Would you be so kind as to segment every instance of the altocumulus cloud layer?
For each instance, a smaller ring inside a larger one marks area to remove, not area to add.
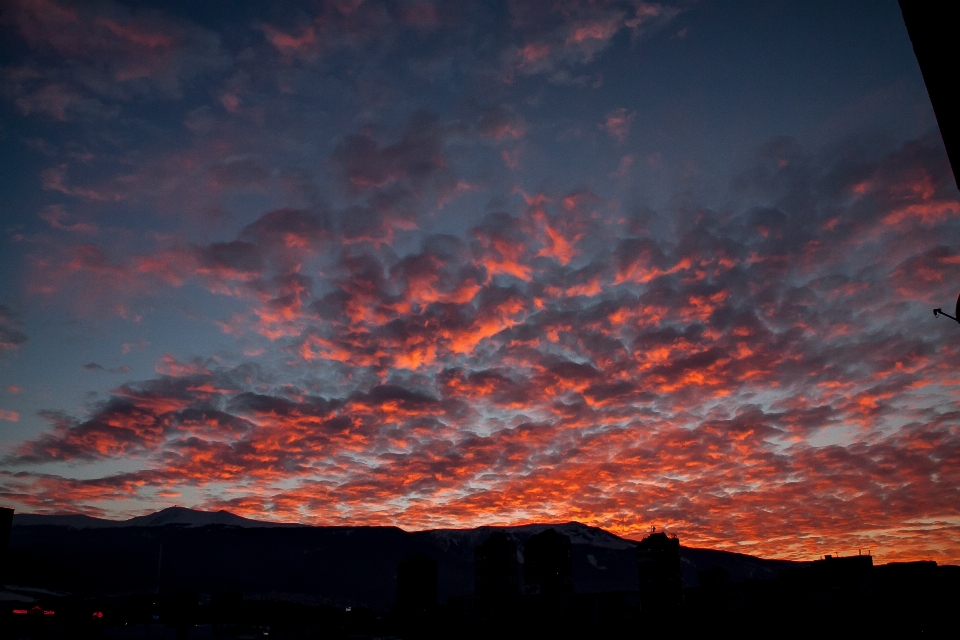
[[[802,143],[785,124],[730,156],[673,149],[659,122],[617,90],[634,80],[616,62],[687,43],[701,6],[634,2],[506,3],[502,6],[353,1],[306,5],[266,14],[243,4],[228,18],[117,4],[5,2],[3,28],[18,43],[3,65],[6,140],[34,153],[18,202],[24,216],[6,229],[5,245],[23,253],[23,269],[3,263],[21,289],[4,291],[18,304],[0,307],[0,345],[7,399],[66,377],[90,381],[74,402],[36,395],[36,427],[6,439],[0,495],[21,510],[121,515],[179,502],[264,518],[327,524],[394,524],[414,528],[575,519],[634,537],[655,524],[677,532],[689,543],[793,558],[862,547],[886,557],[960,559],[960,426],[957,327],[930,318],[931,306],[950,306],[960,274],[960,201],[924,95],[912,84],[924,125],[910,137],[862,129]],[[44,350],[33,329],[62,319],[85,328],[74,358]],[[67,374],[37,372],[25,363],[32,358]],[[26,421],[26,411],[5,410],[0,419]]]

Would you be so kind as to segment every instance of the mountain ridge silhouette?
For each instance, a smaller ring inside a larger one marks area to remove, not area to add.
[[[396,564],[415,553],[424,553],[438,561],[440,601],[473,594],[473,548],[496,530],[515,540],[522,555],[523,541],[550,527],[571,538],[574,588],[579,594],[637,590],[636,542],[578,522],[410,531],[388,526],[317,526],[252,520],[224,511],[208,512],[180,507],[174,507],[119,522],[75,514],[15,514],[11,535],[8,583],[74,592],[126,593],[187,588],[208,593],[229,589],[242,591],[245,597],[271,597],[303,602],[366,606],[385,611],[396,601]],[[722,566],[733,581],[776,578],[780,569],[806,564],[717,550],[681,547],[684,586],[697,586],[699,571]]]

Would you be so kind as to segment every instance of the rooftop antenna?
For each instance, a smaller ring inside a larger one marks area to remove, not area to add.
[[[952,316],[947,313],[943,312],[942,309],[938,308],[933,309],[933,313],[935,317],[942,315],[960,323],[960,297],[959,295],[955,309],[955,314]]]

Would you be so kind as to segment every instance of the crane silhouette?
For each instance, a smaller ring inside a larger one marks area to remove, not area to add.
[[[955,314],[952,316],[947,313],[943,312],[941,308],[936,308],[932,311],[935,317],[942,315],[960,323],[960,297],[959,295],[955,309]]]

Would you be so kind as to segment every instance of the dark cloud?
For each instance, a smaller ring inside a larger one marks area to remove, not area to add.
[[[210,168],[207,174],[210,181],[215,188],[229,188],[233,187],[248,188],[258,188],[262,189],[269,177],[269,172],[249,158],[235,159],[217,164]]]
[[[593,61],[607,49],[618,34],[625,30],[634,38],[663,27],[678,15],[683,9],[665,5],[640,2],[572,2],[559,5],[546,3],[514,1],[509,4],[511,17],[518,43],[507,52],[513,65],[509,72],[525,75],[547,75],[550,80],[559,84],[587,82],[576,75],[580,67]]]
[[[442,207],[460,192],[471,188],[450,165],[447,148],[452,141],[467,134],[467,128],[458,122],[444,123],[434,114],[416,111],[410,118],[401,138],[395,142],[383,144],[370,133],[348,135],[334,148],[331,159],[343,174],[345,185],[349,185],[349,193],[363,198],[363,203],[344,212],[341,219],[343,237],[348,242],[363,241],[392,244],[395,231],[410,231],[417,228],[417,218],[423,208]]]
[[[21,330],[22,322],[17,314],[12,310],[4,305],[0,305],[0,358],[17,350],[28,341],[28,336]]]
[[[234,241],[230,242],[213,243],[199,249],[199,269],[209,269],[214,273],[225,272],[238,275],[225,279],[235,279],[242,278],[248,275],[258,276],[264,271],[263,259],[256,245],[246,242]]]
[[[37,2],[12,2],[5,11],[4,22],[12,28],[17,37],[44,65],[27,64],[17,69],[7,68],[8,89],[23,114],[39,113],[62,121],[80,118],[108,118],[117,116],[118,105],[143,97],[166,99],[181,97],[186,83],[224,67],[228,63],[220,48],[220,39],[216,34],[189,22],[169,18],[156,11],[136,11],[118,3],[104,2],[94,5],[44,0]],[[51,59],[59,60],[60,65],[50,65]]]
[[[328,232],[328,223],[323,215],[304,210],[294,209],[279,209],[263,215],[240,232],[239,239],[275,249],[308,247],[313,248]]]
[[[482,111],[477,126],[477,130],[480,135],[491,137],[498,141],[522,138],[525,132],[526,125],[521,117],[508,107],[503,105],[486,108]]]

